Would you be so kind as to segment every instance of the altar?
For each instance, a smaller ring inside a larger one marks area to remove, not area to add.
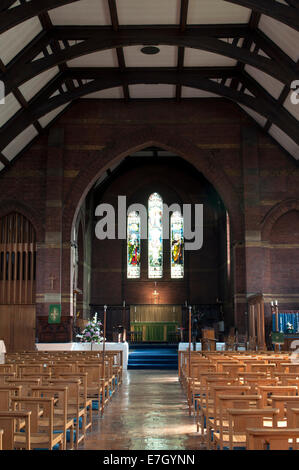
[[[98,351],[103,351],[103,343],[92,343],[71,342],[69,343],[36,343],[36,350],[39,351]],[[105,347],[106,351],[118,350],[122,351],[123,365],[123,369],[127,369],[129,349],[127,342],[121,343],[114,343],[106,342]]]
[[[132,305],[130,308],[130,328],[132,335],[142,342],[169,342],[174,333],[178,331],[181,325],[182,310],[180,305],[164,305],[150,304],[148,305]]]

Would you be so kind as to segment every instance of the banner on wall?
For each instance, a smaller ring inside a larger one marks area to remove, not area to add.
[[[61,305],[59,304],[52,304],[50,305],[49,306],[49,310],[48,323],[51,324],[59,324],[61,321]]]

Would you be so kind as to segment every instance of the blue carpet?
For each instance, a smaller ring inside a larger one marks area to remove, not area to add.
[[[130,348],[128,363],[128,369],[167,369],[178,370],[178,350],[177,345],[163,345],[155,344],[147,345],[141,344],[143,345],[131,345]]]

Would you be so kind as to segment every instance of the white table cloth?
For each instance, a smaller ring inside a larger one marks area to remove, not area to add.
[[[91,351],[91,343],[69,342],[71,343],[37,343],[35,348],[39,351]],[[111,343],[107,342],[105,346],[106,351],[117,350],[121,350],[123,353],[123,369],[127,369],[128,357],[129,351],[128,342],[122,343]],[[92,344],[92,351],[99,351],[103,350],[103,344]]]
[[[0,340],[0,364],[4,364],[5,362],[6,347],[4,341],[2,340]]]

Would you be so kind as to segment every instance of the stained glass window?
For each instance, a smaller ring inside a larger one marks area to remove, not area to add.
[[[149,278],[161,278],[163,275],[163,228],[162,224],[163,208],[163,203],[162,199],[158,193],[154,193],[149,197],[148,204],[148,274]]]
[[[174,212],[171,217],[170,221],[171,229],[171,278],[184,278],[184,229],[183,216],[178,212]]]
[[[129,212],[127,219],[127,277],[131,279],[140,278],[140,215],[136,212]]]

